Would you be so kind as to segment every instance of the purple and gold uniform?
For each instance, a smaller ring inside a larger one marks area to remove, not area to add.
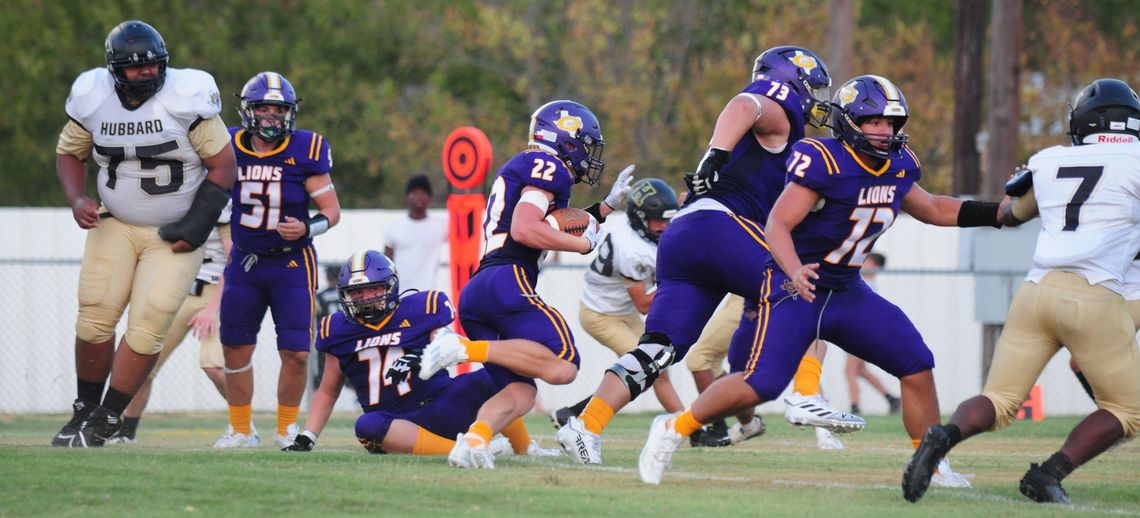
[[[231,225],[233,238],[233,248],[225,274],[225,282],[221,307],[221,340],[226,347],[254,344],[267,308],[271,311],[275,325],[279,349],[307,352],[311,339],[311,325],[317,277],[317,258],[309,237],[290,242],[279,235],[276,227],[288,216],[304,221],[309,220],[309,197],[304,183],[310,176],[329,174],[332,166],[331,150],[323,135],[300,129],[281,140],[276,149],[262,153],[255,151],[250,140],[252,136],[244,129],[231,127],[232,142],[237,156],[238,178],[233,188]]]
[[[821,194],[822,205],[808,214],[792,232],[796,252],[804,264],[820,263],[815,302],[809,303],[797,297],[794,284],[771,258],[763,275],[763,294],[758,305],[746,301],[746,312],[757,311],[756,319],[743,319],[730,348],[729,359],[733,372],[740,372],[763,400],[773,400],[786,388],[807,348],[817,338],[836,344],[852,354],[873,363],[898,378],[933,368],[933,357],[916,328],[899,308],[878,295],[860,278],[859,271],[874,242],[896,219],[904,197],[921,176],[920,164],[911,150],[904,146],[898,158],[886,160],[878,170],[867,167],[850,147],[835,139],[806,139],[792,145],[787,179]]]
[[[411,375],[404,383],[394,383],[386,374],[394,362],[408,352],[421,350],[426,347],[434,330],[450,325],[455,317],[452,305],[444,293],[437,291],[411,293],[401,298],[397,309],[376,325],[348,319],[341,311],[320,320],[316,350],[335,356],[344,375],[354,389],[364,413],[357,421],[356,434],[367,448],[374,451],[387,433],[393,420],[402,419],[410,421],[441,437],[453,437],[464,431],[475,418],[479,407],[499,390],[489,374],[482,370],[452,379],[444,369],[425,381]]]
[[[760,299],[765,265],[770,258],[762,226],[785,183],[787,159],[790,155],[791,144],[804,137],[804,120],[803,104],[798,94],[779,82],[762,79],[749,84],[741,93],[764,96],[779,104],[786,113],[790,125],[789,144],[775,150],[763,148],[750,130],[737,143],[719,174],[720,178],[708,193],[690,198],[662,235],[658,249],[658,289],[646,321],[646,332],[665,334],[676,350],[678,359],[682,358],[698,337],[720,301],[730,292],[754,300]]]
[[[512,216],[525,187],[535,187],[554,195],[547,212],[568,206],[572,186],[577,182],[574,174],[555,156],[542,151],[531,149],[515,156],[501,168],[495,180],[489,197],[484,228],[484,256],[477,271],[463,289],[459,304],[460,320],[467,335],[475,340],[530,339],[544,345],[560,358],[578,364],[579,360],[569,326],[558,310],[547,304],[536,294],[539,260],[544,251],[526,246],[513,240],[510,235]]]

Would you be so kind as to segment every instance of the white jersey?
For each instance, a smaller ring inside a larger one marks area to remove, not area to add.
[[[636,312],[636,308],[628,292],[628,288],[635,282],[655,283],[657,245],[644,239],[631,228],[624,213],[615,213],[608,218],[606,223],[608,233],[598,248],[597,255],[587,270],[582,295],[582,301],[586,307],[593,311],[604,314],[624,314]]]
[[[1131,264],[1126,274],[1125,281],[1124,297],[1128,301],[1133,301],[1140,300],[1140,260],[1134,260]]]
[[[205,72],[192,69],[167,69],[164,87],[133,111],[124,108],[115,90],[113,77],[106,68],[96,68],[83,73],[74,82],[65,107],[68,116],[92,134],[94,144],[93,155],[100,168],[98,175],[98,189],[100,200],[116,219],[135,226],[159,226],[179,220],[186,212],[207,172],[189,139],[190,128],[195,122],[216,117],[221,111],[220,96],[213,77]]]
[[[1140,144],[1090,144],[1077,146],[1057,146],[1046,149],[1031,157],[1028,166],[1033,172],[1034,192],[1042,222],[1034,257],[1034,264],[1026,280],[1038,282],[1051,270],[1072,272],[1083,276],[1091,285],[1100,284],[1118,293],[1124,294],[1124,278],[1140,247]]]
[[[230,225],[231,203],[228,204],[219,217],[218,224],[211,232],[202,247],[204,251],[203,263],[198,272],[197,279],[215,285],[222,277],[228,259],[221,234],[221,227]]]

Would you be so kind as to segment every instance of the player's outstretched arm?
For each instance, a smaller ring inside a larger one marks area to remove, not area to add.
[[[818,263],[803,265],[796,251],[790,232],[801,222],[820,199],[820,193],[797,183],[788,183],[773,207],[766,225],[766,239],[773,257],[784,273],[792,279],[800,296],[810,303],[815,299],[813,280],[820,278],[816,271],[819,267]]]
[[[292,446],[285,448],[284,451],[309,451],[315,446],[316,440],[327,423],[343,385],[343,375],[336,357],[326,353],[325,367],[320,387],[313,394],[305,425],[305,430],[298,435],[296,443]]]
[[[920,221],[931,225],[948,227],[952,226],[967,227],[987,226],[1000,227],[998,220],[998,203],[964,200],[949,196],[933,195],[926,191],[916,183],[905,196],[900,207],[906,212]]]

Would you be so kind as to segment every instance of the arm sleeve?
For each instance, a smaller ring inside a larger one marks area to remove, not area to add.
[[[189,139],[198,156],[204,159],[214,157],[230,144],[230,135],[220,116],[215,116],[208,119],[199,119],[193,126],[189,133]]]
[[[57,154],[65,154],[74,156],[83,162],[90,156],[93,145],[93,135],[73,120],[70,120],[61,131],[57,145]]]

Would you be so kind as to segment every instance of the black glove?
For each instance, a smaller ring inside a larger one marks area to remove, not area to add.
[[[1019,197],[1025,195],[1033,185],[1032,170],[1023,166],[1013,173],[1009,180],[1006,183],[1004,188],[1006,194],[1012,197]]]
[[[392,380],[392,382],[397,384],[402,383],[417,375],[420,369],[422,351],[412,351],[406,353],[395,361],[386,373],[386,377]]]
[[[174,243],[182,239],[197,248],[204,244],[211,232],[217,225],[219,216],[226,206],[230,198],[230,191],[206,180],[201,185],[196,192],[191,205],[181,220],[164,225],[157,230],[163,240]]]
[[[316,443],[308,436],[303,434],[298,434],[295,439],[293,444],[282,449],[282,451],[305,452],[311,452]]]
[[[702,195],[711,190],[713,186],[719,179],[719,170],[725,163],[729,156],[729,151],[717,148],[709,148],[699,164],[696,171],[684,175],[684,180],[689,190],[695,195]]]

